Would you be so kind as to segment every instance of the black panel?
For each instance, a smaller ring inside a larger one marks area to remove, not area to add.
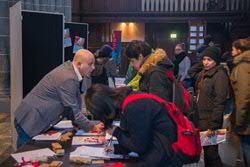
[[[88,37],[88,24],[82,23],[65,23],[65,29],[68,28],[69,28],[72,44],[72,46],[70,47],[66,47],[65,50],[65,61],[70,60],[72,60],[74,55],[73,50],[74,40],[75,36],[79,36],[80,37],[85,38],[84,48],[87,49]]]
[[[27,95],[30,91],[42,78],[44,76],[50,71],[54,68],[63,63],[63,15],[44,13],[38,13],[34,12],[22,11],[22,44],[23,66],[23,96]]]

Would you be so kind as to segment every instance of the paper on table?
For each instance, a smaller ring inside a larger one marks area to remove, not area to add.
[[[120,127],[120,121],[114,121],[113,120],[112,125],[119,127]]]
[[[99,137],[97,136],[93,136],[89,137],[85,136],[74,136],[72,141],[72,145],[100,145],[104,143],[100,140],[99,141]]]
[[[40,149],[36,150],[23,152],[11,154],[12,157],[18,162],[22,162],[22,157],[23,157],[25,161],[30,161],[40,157],[50,157],[55,155],[55,153],[51,150],[48,148],[43,148],[45,149]]]
[[[77,136],[104,136],[104,134],[102,133],[95,133],[85,132],[84,130],[80,129],[74,134]]]
[[[115,80],[115,86],[118,87],[123,87],[127,85],[123,82],[125,82],[125,78],[123,77],[116,77],[114,78]]]
[[[104,149],[104,147],[96,147],[86,146],[82,146],[80,147],[79,147],[74,151],[70,153],[70,158],[75,157],[91,157],[95,158],[112,159],[123,159],[124,157],[123,155],[108,153],[108,155]]]
[[[113,136],[108,133],[106,133],[105,138],[107,140],[111,140],[111,137],[113,141],[117,141],[117,138]]]
[[[56,132],[58,133],[50,134],[41,134],[33,137],[32,139],[34,140],[38,140],[39,141],[40,140],[45,141],[60,140],[62,133],[60,132]]]
[[[54,128],[59,129],[72,129],[73,128],[72,121],[70,120],[63,120],[59,122],[55,125],[54,124]]]

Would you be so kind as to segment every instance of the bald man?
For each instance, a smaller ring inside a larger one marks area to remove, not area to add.
[[[17,141],[17,147],[19,147],[28,141],[33,137],[41,133],[45,132],[65,117],[71,120],[75,124],[79,127],[83,129],[88,131],[90,130],[99,131],[103,128],[103,124],[96,124],[85,117],[81,111],[82,107],[82,103],[80,89],[80,83],[84,77],[89,77],[94,69],[94,62],[95,60],[93,55],[89,50],[82,49],[77,51],[74,57],[73,62],[68,61],[54,69],[45,76],[42,79],[31,91],[22,101],[15,111],[15,125],[18,136]]]

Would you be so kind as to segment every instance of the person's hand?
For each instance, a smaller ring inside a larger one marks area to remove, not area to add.
[[[112,145],[106,145],[104,149],[106,153],[107,153],[110,154],[108,153],[113,154],[114,152],[114,146]]]
[[[102,132],[104,128],[104,124],[101,122],[97,124],[96,124],[91,131],[93,132],[100,133]]]
[[[215,134],[214,131],[213,131],[210,129],[208,129],[207,132],[207,136],[210,137],[214,135]]]
[[[113,126],[115,125],[111,126],[108,130],[107,128],[106,133],[107,133],[112,136],[112,135],[114,131],[116,127],[117,129],[117,126]]]

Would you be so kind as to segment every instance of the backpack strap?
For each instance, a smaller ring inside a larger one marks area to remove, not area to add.
[[[168,78],[172,81],[176,80],[175,79],[175,78],[172,71],[170,70],[166,70],[166,74]]]
[[[173,95],[172,102],[175,103],[176,103],[175,98],[176,100],[175,96],[176,97],[175,91],[177,84],[176,86],[176,82],[179,82],[177,81],[176,80],[174,76],[172,71],[170,70],[166,70],[166,74],[169,79],[173,82],[173,93],[172,91]],[[188,109],[189,103],[189,95],[186,89],[181,82],[180,85],[182,87],[183,91],[183,95],[184,99],[185,107],[183,112],[186,113]]]
[[[123,102],[122,107],[122,113],[123,113],[126,106],[129,102],[134,101],[140,99],[146,98],[147,99],[152,99],[160,103],[165,103],[166,101],[152,94],[142,93],[140,94],[134,94],[127,96]]]
[[[178,120],[178,118],[174,115],[177,115],[182,114],[179,109],[178,109],[174,103],[165,101],[166,100],[162,99],[159,97],[152,94],[143,93],[141,94],[134,94],[127,96],[123,102],[122,107],[122,113],[124,113],[125,108],[128,103],[132,101],[134,101],[140,99],[151,99],[162,104],[164,104],[165,108],[170,112],[168,112],[170,116],[174,121],[174,122],[178,123],[176,122],[181,122],[182,126],[184,126],[183,122]]]
[[[187,90],[186,90],[184,86],[182,86],[183,88],[183,93],[185,105],[184,111],[185,113],[188,112],[189,100],[189,94]]]

